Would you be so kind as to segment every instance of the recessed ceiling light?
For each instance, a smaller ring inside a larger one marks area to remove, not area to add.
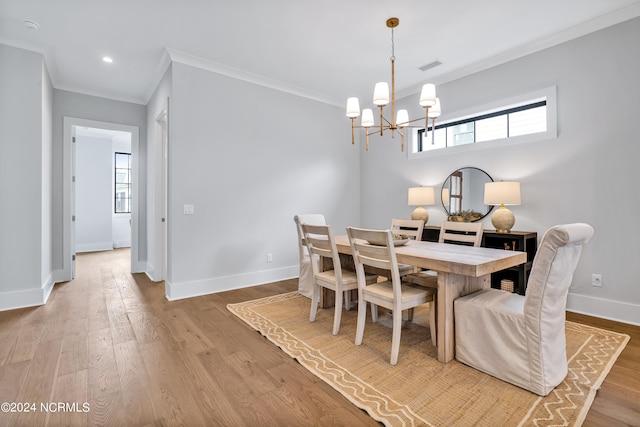
[[[101,59],[105,62],[108,63],[113,63],[113,59],[111,57],[105,56]]]
[[[27,28],[30,29],[35,30],[39,29],[40,25],[39,23],[33,20],[28,19],[24,19],[20,22]]]

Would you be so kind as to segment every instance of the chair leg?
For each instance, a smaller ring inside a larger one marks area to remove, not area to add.
[[[372,319],[373,323],[376,323],[378,320],[378,306],[375,304],[371,303],[371,311]]]
[[[351,308],[351,291],[346,291],[344,292],[345,300],[345,307],[346,311],[349,311]]]
[[[343,292],[338,289],[335,293],[334,317],[333,331],[333,335],[337,335],[339,331],[342,311]]]
[[[401,332],[402,322],[402,310],[392,310],[393,323],[392,338],[391,352],[391,356],[390,365],[397,365],[400,343]]]
[[[357,325],[355,343],[357,345],[361,345],[363,338],[366,316],[367,302],[362,298],[361,294],[358,301],[358,308]]]
[[[320,286],[316,284],[314,284],[312,296],[311,307],[310,315],[309,320],[310,322],[314,322],[316,319],[317,311],[319,302],[319,298]]]
[[[414,308],[411,308],[407,310],[407,319],[410,323],[413,319],[414,315]]]

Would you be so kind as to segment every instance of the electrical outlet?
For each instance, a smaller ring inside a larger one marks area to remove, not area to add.
[[[600,274],[592,274],[592,286],[598,287],[602,287],[603,284],[602,279],[602,275]]]
[[[273,255],[272,253],[268,253],[267,256],[267,262],[272,262],[273,260]]]

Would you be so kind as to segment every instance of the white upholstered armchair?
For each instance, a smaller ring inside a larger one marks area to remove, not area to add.
[[[575,268],[581,255],[582,245],[589,241],[595,231],[589,224],[578,223],[555,226],[549,229],[543,237],[534,260],[525,296],[494,289],[486,289],[454,300],[455,314],[456,360],[493,376],[542,396],[548,395],[566,376],[568,370],[566,354],[565,327],[565,313],[567,296]]]
[[[302,214],[294,216],[294,222],[295,222],[298,235],[299,259],[300,264],[298,289],[299,293],[309,298],[312,297],[315,284],[314,274],[311,263],[312,259],[309,255],[307,247],[303,242],[303,234],[300,224],[304,223],[312,225],[326,225],[325,218],[323,214]],[[319,262],[319,256],[313,256],[313,262]]]

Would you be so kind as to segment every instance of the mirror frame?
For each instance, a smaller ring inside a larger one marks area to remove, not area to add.
[[[447,185],[455,174],[466,169],[474,169],[484,174],[490,180],[486,182],[494,182],[493,178],[485,171],[479,168],[470,166],[460,168],[452,172],[444,181],[441,188],[441,203],[447,215],[447,219],[450,221],[467,222],[474,222],[479,221],[486,217],[493,209],[493,205],[488,206],[484,205],[487,208],[485,213],[471,210],[462,210],[462,215],[452,215],[448,206],[445,206],[443,194],[445,189],[451,187]],[[480,190],[483,195],[484,189],[484,184]],[[479,215],[474,215],[475,212]]]

